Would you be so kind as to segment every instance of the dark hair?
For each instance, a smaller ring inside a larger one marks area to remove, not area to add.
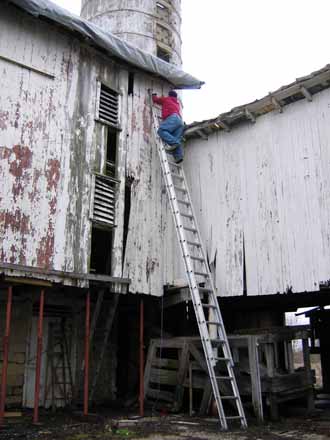
[[[170,90],[168,94],[169,96],[177,98],[177,94],[174,90]]]

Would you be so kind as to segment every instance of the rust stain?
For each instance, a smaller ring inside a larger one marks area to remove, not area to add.
[[[142,114],[143,122],[143,134],[144,140],[148,145],[150,141],[151,127],[151,119],[150,106],[148,103],[148,102],[146,97],[144,101],[143,116]]]
[[[27,184],[29,180],[29,176],[25,171],[31,168],[32,160],[32,151],[26,146],[18,145],[14,145],[12,149],[5,147],[0,147],[0,160],[7,160],[9,167],[9,173],[16,177],[12,187],[12,192],[15,203],[18,196],[24,192],[24,188]]]
[[[4,111],[0,111],[0,128],[1,130],[5,130],[7,129],[7,125],[9,118],[9,113],[8,111],[2,112]]]
[[[58,198],[54,197],[50,200],[49,204],[50,210],[50,214],[54,215],[56,212],[57,203],[57,199]]]
[[[39,179],[41,175],[41,171],[37,169],[34,169],[33,173],[32,184],[33,189],[32,190],[28,195],[30,201],[33,202],[34,202],[39,194],[37,187]]]
[[[132,133],[136,131],[137,129],[137,117],[135,112],[133,110],[131,121],[131,129]]]
[[[60,176],[60,162],[56,159],[49,159],[47,163],[47,168],[45,173],[47,181],[47,190],[50,191],[57,188],[57,186]]]
[[[32,158],[32,151],[26,146],[18,145],[14,145],[8,157],[8,151],[5,156],[8,158],[8,162],[10,166],[9,171],[13,176],[18,177],[22,177],[24,170],[31,168]]]
[[[48,225],[48,230],[46,235],[40,240],[38,249],[37,250],[37,263],[38,267],[41,267],[47,269],[51,267],[53,259],[54,243],[54,228],[50,219]]]
[[[11,253],[8,257],[10,263],[26,264],[26,257],[25,255],[27,243],[26,235],[30,234],[31,230],[31,226],[30,217],[24,214],[17,208],[14,212],[4,211],[0,211],[0,225],[2,234],[5,235],[10,231],[14,233],[18,233],[20,236],[20,242],[19,251],[13,243],[10,249]],[[1,261],[7,261],[7,257],[5,252],[3,248],[2,248],[0,253],[1,257]]]
[[[20,116],[20,110],[21,106],[20,102],[17,102],[16,105],[15,114],[14,127],[17,128],[18,128]]]
[[[17,208],[14,213],[7,211],[0,211],[0,223],[3,227],[5,231],[10,229],[14,232],[19,232],[24,235],[30,233],[30,217],[24,214]]]

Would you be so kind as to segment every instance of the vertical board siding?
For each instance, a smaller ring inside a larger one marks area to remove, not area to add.
[[[164,284],[173,284],[174,280],[183,277],[180,268],[178,246],[164,183],[162,177],[156,142],[156,134],[152,126],[150,101],[147,91],[150,85],[142,75],[135,75],[134,95],[128,97],[128,130],[126,174],[128,178],[132,180],[130,216],[124,267],[124,276],[131,278],[130,292],[162,296]],[[154,84],[153,89],[162,92],[161,84]]]
[[[231,296],[243,294],[242,287],[243,268],[242,249],[244,236],[248,295],[262,295],[288,292],[319,291],[319,283],[330,278],[330,213],[329,196],[330,132],[329,128],[330,104],[330,91],[326,90],[314,96],[311,104],[305,100],[286,106],[282,114],[273,112],[259,118],[255,124],[245,123],[235,128],[229,133],[222,132],[211,135],[207,141],[199,139],[189,141],[185,166],[199,221],[209,257],[211,262],[216,252],[216,283],[220,295]]]

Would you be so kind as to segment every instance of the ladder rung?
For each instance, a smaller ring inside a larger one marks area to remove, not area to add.
[[[203,272],[196,272],[195,270],[194,274],[199,276],[203,276],[207,277],[209,275],[207,273]]]
[[[221,326],[222,324],[217,321],[206,321],[206,324],[209,324]]]
[[[185,193],[187,193],[187,190],[184,188],[179,187],[175,185],[172,186],[175,188],[175,189]]]
[[[202,307],[205,308],[215,309],[218,308],[214,305],[210,304],[204,304],[203,302]]]
[[[201,247],[201,244],[199,242],[195,242],[187,241],[186,243],[189,245],[199,247]]]
[[[210,342],[216,344],[224,344],[227,342],[223,339],[211,339]]]
[[[191,232],[196,233],[198,232],[197,229],[184,226],[183,229],[184,229]]]
[[[187,214],[180,212],[180,215],[183,217],[190,218],[188,219],[193,219],[193,215],[189,214]]]
[[[228,376],[216,376],[214,377],[218,380],[231,380],[232,382],[233,378],[234,377]]]
[[[209,292],[210,294],[212,291],[212,289],[203,287],[199,287],[199,291],[205,293]]]
[[[190,202],[179,199],[177,199],[177,202],[183,204],[187,205],[185,206],[190,206]]]
[[[184,180],[183,176],[180,175],[175,173],[171,173],[172,177],[182,180]]]
[[[230,358],[220,357],[214,357],[213,359],[217,361],[230,362],[231,360]]]
[[[223,400],[236,400],[239,398],[236,396],[220,396],[220,399]]]
[[[240,419],[244,419],[244,417],[242,416],[229,416],[227,417],[228,416],[224,417],[227,419],[225,420],[231,420]]]
[[[205,261],[204,258],[200,257],[192,256],[190,256],[190,258],[197,261],[204,262]]]
[[[174,163],[176,162],[168,161],[168,164],[172,166],[174,166],[181,169],[181,165],[179,164]]]

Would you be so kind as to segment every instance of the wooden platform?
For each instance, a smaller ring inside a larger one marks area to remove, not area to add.
[[[261,422],[264,417],[264,405],[269,406],[272,419],[277,419],[279,415],[279,403],[286,401],[301,398],[306,400],[308,412],[314,409],[313,379],[310,365],[308,341],[309,333],[307,326],[296,326],[267,329],[267,331],[255,330],[248,333],[228,336],[235,364],[235,373],[241,395],[246,402],[252,402],[255,415]],[[193,408],[194,393],[199,389],[199,412],[204,415],[210,407],[212,393],[199,337],[181,337],[168,339],[153,339],[150,344],[145,371],[145,393],[146,399],[156,401],[174,411],[179,411],[182,406],[185,390],[188,391],[190,412]],[[296,371],[294,367],[293,359],[292,340],[302,340],[304,363],[304,367]],[[226,395],[226,385],[221,383],[220,392]]]

